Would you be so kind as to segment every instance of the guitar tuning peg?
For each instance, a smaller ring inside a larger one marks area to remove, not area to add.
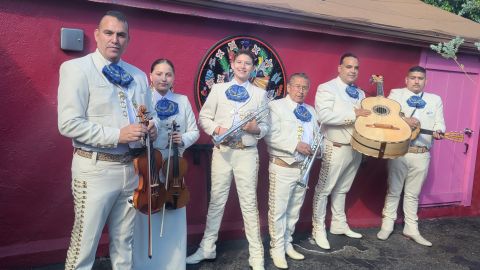
[[[463,132],[463,133],[469,137],[471,137],[474,132],[474,131],[469,128],[465,128]]]

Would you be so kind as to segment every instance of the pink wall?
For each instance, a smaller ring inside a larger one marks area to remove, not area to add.
[[[56,101],[59,65],[65,60],[81,56],[93,50],[95,46],[92,34],[99,19],[106,10],[114,8],[123,10],[128,15],[132,39],[124,59],[146,71],[155,58],[166,57],[174,62],[177,72],[175,86],[177,92],[189,95],[193,105],[193,85],[199,63],[209,48],[220,39],[230,35],[247,34],[259,37],[270,44],[280,56],[288,73],[303,71],[310,75],[313,86],[330,79],[335,75],[338,58],[344,51],[352,51],[360,57],[361,71],[359,85],[370,94],[374,93],[375,87],[367,83],[370,74],[382,74],[385,78],[385,89],[403,85],[404,74],[408,67],[419,62],[420,48],[282,29],[275,29],[257,25],[239,24],[193,17],[173,15],[160,12],[73,1],[12,1],[0,0],[0,70],[2,74],[2,90],[0,94],[0,135],[2,139],[0,150],[4,155],[0,171],[0,266],[30,266],[63,261],[65,256],[73,221],[73,210],[70,186],[70,166],[72,149],[70,140],[59,135],[56,123]],[[361,169],[348,198],[348,215],[353,226],[378,226],[386,187],[385,161],[369,159]],[[196,244],[202,232],[206,214],[205,165],[208,160],[203,159],[200,166],[191,165],[187,175],[192,203],[188,207],[189,241]],[[67,53],[59,50],[59,35],[61,27],[80,28],[86,31],[86,49],[81,53]],[[227,238],[225,232],[233,232],[230,237],[242,237],[242,223],[238,202],[232,188],[232,197],[228,203],[220,238]],[[475,182],[472,207],[447,207],[422,210],[421,217],[433,217],[449,215],[478,215],[480,207],[478,197],[480,190],[479,183]],[[266,150],[263,142],[260,147],[262,159],[258,190],[262,229],[266,236],[267,191],[268,187]],[[313,187],[317,180],[312,178],[298,228],[304,231],[310,230]],[[315,88],[312,87],[308,102],[313,103]],[[199,143],[210,143],[203,133]],[[105,255],[106,249],[103,244],[98,254]],[[312,175],[317,175],[319,167],[314,167]],[[475,176],[479,177],[478,162]]]

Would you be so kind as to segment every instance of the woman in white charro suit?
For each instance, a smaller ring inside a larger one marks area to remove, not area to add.
[[[172,62],[166,59],[158,59],[152,63],[150,76],[152,92],[152,100],[156,115],[159,119],[159,135],[153,147],[161,152],[164,160],[169,156],[169,134],[173,136],[172,141],[179,146],[179,155],[182,156],[183,152],[199,139],[199,133],[190,102],[185,95],[174,93],[172,87],[175,77],[175,70]],[[185,207],[173,210],[166,210],[163,219],[163,234],[160,238],[161,223],[163,214],[161,211],[152,215],[152,259],[148,258],[148,222],[147,215],[137,214],[134,233],[134,269],[143,270],[155,270],[170,269],[181,270],[186,268],[186,209]],[[171,124],[174,119],[178,127],[176,132],[171,132]],[[161,181],[166,181],[162,172],[160,176]]]

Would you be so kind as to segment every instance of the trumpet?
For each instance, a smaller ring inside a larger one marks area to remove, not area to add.
[[[313,141],[311,145],[311,148],[313,152],[313,155],[309,156],[307,156],[304,160],[300,169],[301,171],[301,175],[300,180],[297,181],[297,185],[298,185],[303,188],[308,188],[309,173],[316,158],[319,151],[320,151],[320,158],[321,158],[324,152],[324,147],[323,143],[324,139],[324,135],[321,132],[321,125],[317,129],[316,127]]]
[[[217,145],[221,144],[227,138],[235,135],[249,122],[253,120],[259,121],[266,117],[269,113],[269,108],[268,103],[265,103],[265,104],[261,106],[256,110],[250,114],[245,117],[240,121],[227,130],[226,132],[221,135],[214,135],[212,139],[214,144]]]
[[[266,103],[259,107],[253,112],[245,117],[240,121],[235,124],[224,133],[221,135],[214,135],[212,139],[213,143],[218,146],[220,144],[230,137],[237,135],[245,125],[249,122],[253,120],[259,121],[268,116],[269,112],[269,102],[275,99],[276,95],[275,94],[275,90],[268,90],[267,95],[268,100]]]

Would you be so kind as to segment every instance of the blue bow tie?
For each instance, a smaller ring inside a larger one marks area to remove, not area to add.
[[[133,77],[123,69],[123,68],[116,64],[112,63],[112,64],[104,66],[102,70],[102,72],[105,76],[111,83],[119,85],[123,87],[128,87],[129,84],[133,81]]]
[[[249,96],[248,92],[245,87],[234,84],[235,85],[230,86],[225,92],[228,99],[233,101],[240,102],[246,102],[244,101],[248,100]]]
[[[358,89],[355,85],[351,84],[353,85],[348,85],[346,89],[346,93],[352,98],[357,99],[359,98],[359,93]]]
[[[158,116],[160,120],[164,120],[171,116],[176,114],[179,112],[178,105],[176,102],[166,99],[168,98],[163,98],[157,102],[155,106],[155,110],[157,111],[157,116]]]
[[[419,96],[413,95],[407,100],[407,104],[411,107],[419,109],[423,109],[426,105],[426,102]]]
[[[306,108],[305,106],[298,104],[296,108],[294,109],[294,113],[297,119],[298,119],[304,122],[310,122],[312,117],[311,113]]]

